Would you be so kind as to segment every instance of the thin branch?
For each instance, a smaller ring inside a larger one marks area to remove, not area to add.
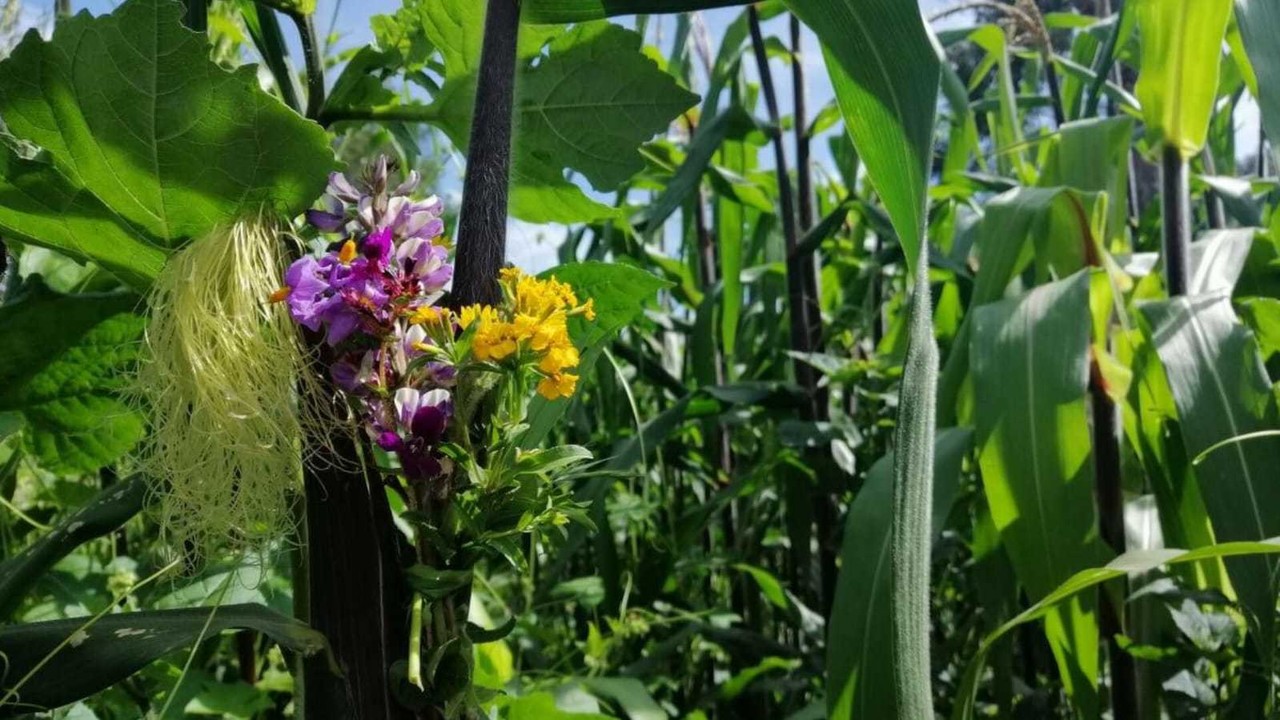
[[[306,117],[318,120],[325,101],[325,77],[323,64],[317,39],[313,14],[288,13],[297,27],[299,33],[306,66],[308,92],[306,110]]]
[[[433,122],[439,118],[439,111],[435,106],[419,105],[404,105],[381,108],[342,108],[322,110],[316,119],[318,123],[326,127],[338,122],[351,121],[378,122],[398,122],[421,123]]]

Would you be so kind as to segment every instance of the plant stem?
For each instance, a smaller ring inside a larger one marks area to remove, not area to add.
[[[797,258],[798,232],[794,198],[781,131],[781,123],[775,91],[757,11],[755,5],[749,5],[748,11],[753,50],[759,70],[761,86],[770,122],[768,130],[775,152],[775,165],[779,188],[780,217],[787,256],[787,268],[788,298],[791,311],[790,333],[792,348],[798,352],[811,352],[810,339],[812,335],[808,323],[806,288],[803,274]],[[793,364],[797,382],[808,392],[816,388],[816,378],[810,365],[796,359]],[[805,405],[806,420],[815,420],[816,406],[811,402]]]
[[[1191,228],[1188,168],[1177,147],[1167,145],[1162,148],[1161,183],[1161,198],[1163,217],[1162,231],[1166,285],[1169,297],[1178,297],[1187,294],[1190,273],[1189,249]]]
[[[1103,539],[1117,555],[1125,553],[1124,506],[1116,406],[1108,394],[1098,361],[1091,359],[1089,392],[1091,400],[1096,492],[1100,531]],[[1103,588],[1100,594],[1100,630],[1108,645],[1111,675],[1111,703],[1113,720],[1134,720],[1138,717],[1137,676],[1134,659],[1120,647],[1117,637],[1124,629],[1123,621],[1124,605],[1117,606]]]
[[[243,13],[254,13],[257,20],[258,33],[254,38],[255,42],[260,43],[259,50],[280,92],[281,98],[288,107],[299,113],[303,111],[294,75],[287,60],[287,50],[276,14],[272,9],[257,1],[251,6],[245,6]]]
[[[435,106],[419,105],[403,105],[386,108],[342,108],[322,110],[316,119],[318,123],[326,127],[338,122],[351,121],[427,123],[439,119],[439,111]]]
[[[516,55],[520,8],[519,0],[489,0],[478,77],[458,233],[453,302],[460,305],[478,302],[497,303],[501,295],[496,275],[505,257]]]
[[[812,300],[808,289],[817,287],[812,260],[806,263],[798,248],[798,230],[794,199],[781,128],[781,121],[775,89],[756,7],[751,4],[748,8],[748,19],[753,51],[760,75],[761,88],[770,120],[769,132],[775,152],[775,167],[779,189],[780,215],[787,257],[786,270],[790,316],[790,343],[794,351],[804,354],[813,352],[814,329],[810,324]],[[818,584],[821,589],[819,611],[825,614],[834,595],[836,571],[835,562],[837,553],[833,512],[828,512],[830,501],[827,493],[819,491],[814,497],[819,553],[820,580]],[[801,406],[802,420],[813,422],[826,418],[826,405],[823,393],[819,389],[815,370],[801,359],[793,359],[793,369],[797,383],[803,388],[808,401]]]
[[[325,101],[325,78],[323,62],[320,54],[313,14],[288,13],[298,29],[307,72],[307,92],[306,117],[314,120],[319,118]]]

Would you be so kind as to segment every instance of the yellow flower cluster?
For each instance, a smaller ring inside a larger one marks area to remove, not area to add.
[[[592,321],[595,316],[592,299],[581,305],[571,287],[552,278],[543,281],[514,268],[501,270],[500,280],[506,302],[500,307],[474,305],[462,308],[458,322],[464,330],[476,325],[471,349],[479,361],[501,362],[514,356],[518,362],[534,364],[543,375],[537,387],[538,392],[547,399],[571,396],[575,389],[578,376],[568,372],[577,367],[580,357],[568,334],[567,317],[580,314]]]

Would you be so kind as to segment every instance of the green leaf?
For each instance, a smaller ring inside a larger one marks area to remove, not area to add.
[[[259,631],[282,646],[309,656],[328,649],[325,637],[298,621],[278,614],[260,605],[232,605],[216,608],[200,608],[108,614],[87,625],[84,618],[12,625],[0,627],[0,653],[8,662],[0,689],[2,697],[32,671],[36,670],[16,692],[19,704],[5,704],[0,710],[0,718],[68,704],[116,684],[162,656],[189,645],[202,636],[209,637],[230,629],[251,629]]]
[[[289,216],[303,211],[321,192],[334,160],[324,130],[292,112],[258,88],[255,68],[247,65],[230,74],[210,60],[206,38],[180,26],[181,6],[166,0],[128,0],[109,15],[94,18],[85,13],[59,21],[49,42],[30,32],[0,67],[0,111],[11,133],[47,151],[48,168],[36,176],[25,175],[24,182],[51,189],[65,206],[86,209],[95,219],[111,215],[119,227],[84,233],[82,220],[63,220],[64,232],[43,232],[53,221],[32,219],[38,201],[27,199],[22,207],[0,213],[0,228],[124,274],[127,280],[142,286],[158,269],[156,252],[171,249],[237,215],[267,204]],[[118,248],[92,236],[97,234],[132,236]],[[12,177],[1,188],[14,191]]]
[[[528,23],[567,23],[601,19],[619,15],[673,13],[689,12],[698,10],[747,4],[747,0],[528,0],[524,6],[522,20]]]
[[[1194,457],[1223,440],[1280,426],[1274,395],[1252,334],[1238,322],[1225,292],[1140,305],[1148,335],[1167,374],[1187,455]],[[1274,481],[1275,458],[1280,457],[1280,437],[1265,437],[1230,445],[1206,456],[1193,470],[1217,540],[1225,542],[1260,540],[1280,534],[1280,519],[1273,510],[1280,501],[1280,485]],[[1274,642],[1275,562],[1253,559],[1228,563],[1229,576],[1255,632],[1265,660],[1271,659]]]
[[[698,102],[698,97],[682,88],[641,51],[642,37],[637,33],[607,22],[581,24],[551,41],[548,57],[521,77],[518,146],[543,162],[558,162],[583,174],[597,190],[612,190],[645,167],[638,150],[639,144],[666,130],[671,120]]]
[[[1019,578],[1032,600],[1039,600],[1078,570],[1096,565],[1106,553],[1097,536],[1093,494],[1093,467],[1087,396],[1090,339],[1089,272],[1081,272],[1068,279],[1041,286],[1021,296],[976,309],[970,348],[974,384],[976,434],[983,483],[991,514]],[[1097,712],[1098,634],[1091,598],[1082,598],[1050,616],[1047,632],[1067,690],[1083,714]]]
[[[613,701],[618,705],[629,720],[667,720],[670,716],[656,702],[639,679],[622,677],[591,677],[580,679],[581,685],[597,696]]]
[[[924,234],[927,179],[932,157],[935,108],[939,85],[939,60],[916,4],[894,0],[788,0],[787,5],[815,32],[823,44],[826,63],[846,125],[871,182],[889,214],[912,266]]]
[[[1080,191],[1106,193],[1110,212],[1104,237],[1109,240],[1123,240],[1127,224],[1128,156],[1133,139],[1133,119],[1122,115],[1114,117],[1092,118],[1063,124],[1050,142],[1048,159],[1038,181],[1041,187],[1069,187]]]
[[[563,710],[557,707],[555,696],[548,692],[539,692],[519,697],[502,696],[497,700],[504,713],[499,716],[507,720],[614,720],[608,716],[593,712],[575,712]]]
[[[1252,92],[1257,99],[1261,114],[1262,123],[1268,136],[1274,138],[1280,138],[1280,46],[1274,40],[1280,33],[1280,6],[1268,0],[1235,0],[1235,16],[1248,58],[1256,75],[1256,92]]]
[[[988,654],[997,641],[1010,631],[1023,624],[1043,618],[1064,603],[1070,601],[1080,593],[1107,581],[1154,570],[1164,565],[1200,562],[1213,559],[1280,554],[1280,538],[1271,538],[1258,542],[1229,542],[1189,551],[1175,548],[1130,551],[1118,556],[1104,566],[1079,571],[1033,605],[986,636],[962,678],[953,715],[953,720],[971,720],[975,718],[975,696]]]
[[[58,295],[38,287],[18,302],[0,308],[0,344],[9,355],[0,373],[0,409],[21,412],[25,420],[24,443],[47,469],[60,472],[92,472],[122,456],[143,436],[143,421],[117,396],[123,374],[129,371],[137,355],[143,320],[132,312],[139,302],[135,295],[121,293],[73,295]]]
[[[28,589],[47,571],[82,544],[112,532],[142,510],[147,488],[144,479],[139,476],[135,476],[119,484],[105,488],[81,508],[64,519],[50,532],[14,556],[0,563],[0,620],[8,618],[19,605]]]
[[[831,720],[900,717],[892,688],[891,664],[886,660],[893,642],[890,626],[890,517],[884,510],[891,503],[894,459],[892,453],[874,463],[848,512],[841,555],[841,569],[828,630],[827,655],[827,706]],[[965,429],[950,428],[939,432],[936,441],[931,530],[935,540],[958,493],[961,463],[971,444],[971,433]]]
[[[762,568],[744,563],[735,563],[733,567],[751,576],[768,602],[781,610],[787,610],[791,608],[791,603],[778,579],[771,573]]]
[[[444,570],[422,565],[415,565],[405,570],[406,578],[410,586],[418,593],[429,600],[434,601],[443,599],[471,585],[474,573],[470,570]]]
[[[1177,148],[1185,161],[1196,155],[1204,145],[1217,91],[1222,46],[1232,4],[1231,0],[1134,0],[1141,47],[1140,72],[1134,90],[1140,102],[1148,133],[1156,143]]]
[[[593,300],[597,319],[589,322],[579,316],[571,319],[570,328],[571,338],[580,351],[581,359],[577,372],[580,377],[587,377],[603,349],[621,329],[638,319],[659,290],[671,286],[667,282],[633,266],[596,262],[586,262],[559,266],[544,273],[540,277],[553,277],[572,286],[580,301]],[[568,407],[571,398],[548,400],[539,396],[530,405],[527,415],[528,429],[521,440],[522,447],[531,448],[539,444]]]
[[[166,255],[159,241],[120,222],[117,216],[91,193],[70,182],[56,170],[46,152],[29,157],[11,143],[0,138],[0,226],[7,236],[28,243],[52,248],[78,259],[94,261],[137,289],[145,288],[163,267]]]
[[[1001,194],[987,202],[984,216],[974,231],[974,244],[979,261],[979,269],[975,279],[971,307],[977,307],[999,299],[1014,278],[1035,261],[1037,280],[1067,276],[1084,266],[1088,246],[1095,241],[1102,206],[1097,195],[1077,192],[1068,188],[1033,188],[1019,187]],[[951,425],[956,417],[956,402],[969,369],[970,353],[952,352],[944,365],[939,392],[940,422]],[[973,323],[967,315],[956,335],[955,346],[964,347],[969,341]]]

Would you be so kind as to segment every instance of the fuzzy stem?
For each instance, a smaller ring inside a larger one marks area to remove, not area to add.
[[[495,304],[501,300],[501,294],[496,275],[505,257],[516,55],[520,8],[519,0],[488,0],[482,54],[477,81],[475,102],[459,223],[454,283],[454,303],[458,305],[480,302]]]
[[[930,654],[930,579],[932,492],[938,365],[938,350],[934,339],[928,270],[928,243],[920,242],[909,321],[910,339],[904,368],[894,452],[893,513],[891,519],[891,590],[894,684],[899,718],[933,718]]]

